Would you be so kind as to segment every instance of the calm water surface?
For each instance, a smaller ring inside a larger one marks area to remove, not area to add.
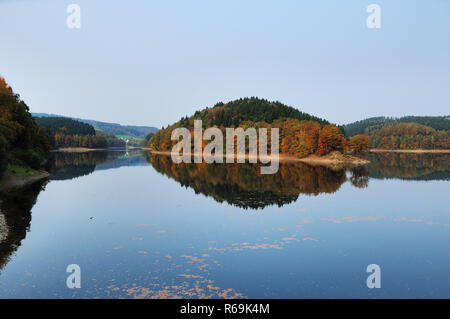
[[[0,298],[81,298],[85,297],[124,298],[371,298],[450,297],[450,246],[449,155],[425,155],[371,154],[369,167],[350,170],[333,170],[301,164],[281,164],[278,174],[259,176],[259,167],[254,165],[239,165],[173,164],[169,157],[137,152],[112,151],[80,154],[56,153],[52,161],[52,174],[49,182],[35,184],[21,191],[0,195]],[[368,289],[366,285],[366,267],[370,264],[381,265],[381,289]],[[77,263],[81,268],[81,289],[68,289],[66,266]]]

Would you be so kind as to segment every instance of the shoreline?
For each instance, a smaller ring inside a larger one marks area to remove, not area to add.
[[[98,151],[105,151],[112,150],[110,151],[125,150],[143,149],[140,147],[130,147],[126,148],[122,147],[117,147],[99,148],[95,148],[75,147],[69,147],[65,148],[62,148],[51,150],[52,153],[62,152],[67,153],[80,153]]]
[[[371,162],[365,159],[350,155],[344,155],[340,153],[338,155],[334,152],[324,156],[310,155],[303,158],[299,158],[294,156],[283,154],[279,154],[279,157],[273,156],[257,156],[257,159],[262,159],[268,162],[272,161],[287,162],[301,162],[312,165],[318,165],[325,166],[333,168],[350,167],[355,167],[369,164]],[[160,155],[170,156],[172,152],[166,151],[153,151],[149,148],[143,148],[143,150],[151,151],[152,153]],[[240,158],[245,157],[245,160],[249,160],[251,158],[249,154],[244,155],[246,156],[228,155],[224,155],[224,158]]]
[[[50,173],[46,171],[41,170],[37,171],[34,171],[32,175],[16,175],[9,172],[5,172],[4,175],[0,181],[0,192],[7,191],[13,189],[20,188],[38,181],[49,177]]]
[[[405,153],[422,154],[426,153],[445,154],[450,154],[450,149],[429,149],[431,150],[423,149],[374,149],[370,149],[370,152],[377,153],[385,153],[383,152],[392,153]]]
[[[78,153],[96,151],[103,151],[108,149],[106,148],[99,148],[101,149],[94,148],[76,147],[68,147],[66,148],[60,148],[52,150],[50,151],[53,152],[65,152]]]

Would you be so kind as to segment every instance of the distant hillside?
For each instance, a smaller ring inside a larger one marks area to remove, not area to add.
[[[343,128],[346,136],[353,136],[359,134],[366,134],[366,129],[369,127],[373,127],[370,129],[380,128],[386,124],[405,123],[415,123],[427,126],[432,128],[436,130],[450,130],[450,116],[407,116],[399,118],[391,118],[382,116],[380,117],[374,117],[344,125]]]
[[[101,131],[114,134],[115,135],[128,136],[136,138],[144,138],[150,133],[154,133],[158,130],[156,127],[140,126],[121,125],[116,123],[101,122],[99,121],[82,119],[78,118],[68,117],[59,115],[44,113],[31,113],[35,117],[62,117],[71,118],[78,121],[92,125],[95,129]]]
[[[96,132],[93,126],[70,118],[62,117],[35,117],[36,122],[44,128],[49,136],[54,136],[58,132],[63,131],[67,135],[95,135]]]
[[[35,121],[42,127],[43,127],[49,137],[52,148],[73,147],[100,148],[104,148],[108,146],[108,142],[106,138],[100,134],[97,134],[93,126],[83,122],[64,117],[34,117]]]
[[[381,126],[377,125],[367,127],[365,133],[370,137],[370,145],[372,148],[385,149],[450,149],[450,144],[449,131],[445,130],[437,130],[431,127],[416,123],[395,122],[391,123],[387,123]]]

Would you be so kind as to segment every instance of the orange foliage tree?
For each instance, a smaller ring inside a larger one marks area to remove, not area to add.
[[[333,151],[338,151],[343,152],[346,146],[346,140],[343,133],[340,128],[334,125],[325,125],[320,132],[318,140],[318,144],[317,155],[324,155],[329,153]]]
[[[355,154],[359,154],[363,155],[368,153],[369,149],[370,142],[369,141],[369,136],[360,134],[361,135],[356,135],[350,139],[350,146],[351,152]]]
[[[49,147],[48,138],[45,133],[45,130],[38,125],[30,114],[28,106],[21,100],[19,95],[14,93],[12,89],[6,82],[4,78],[0,77],[0,177],[5,170],[8,164],[21,165],[37,169],[43,161],[49,154]]]

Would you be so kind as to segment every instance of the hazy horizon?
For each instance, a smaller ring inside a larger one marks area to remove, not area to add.
[[[251,96],[278,101],[337,124],[344,124],[376,116],[400,117],[407,115],[447,116],[450,97],[450,40],[449,1],[343,1],[338,3],[328,0],[319,3],[290,1],[277,2],[259,1],[215,3],[200,1],[185,3],[180,1],[160,2],[139,1],[130,2],[37,0],[33,1],[0,1],[0,73],[35,113],[48,113],[127,125],[154,126],[160,128],[207,106]],[[70,29],[66,27],[67,5],[75,2],[81,6],[81,29]],[[371,2],[381,5],[381,29],[368,29],[366,25],[367,7]]]

